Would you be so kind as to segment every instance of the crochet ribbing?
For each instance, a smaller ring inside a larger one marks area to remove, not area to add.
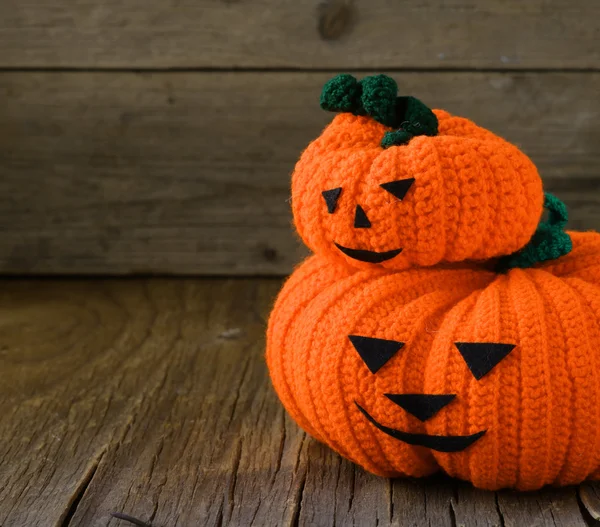
[[[542,183],[533,162],[515,146],[470,121],[429,107],[414,97],[398,96],[398,84],[383,74],[359,80],[348,74],[334,77],[323,89],[321,107],[339,113],[302,155],[292,176],[292,207],[297,231],[314,254],[296,269],[280,292],[269,320],[267,335],[267,361],[273,385],[288,412],[305,431],[367,470],[383,476],[424,476],[440,470],[486,489],[514,488],[531,491],[547,484],[569,485],[600,476],[600,233],[566,233],[567,209],[560,200],[542,191]],[[548,220],[540,221],[544,203],[550,212]]]
[[[273,384],[288,412],[307,432],[367,470],[383,476],[424,476],[440,469],[486,490],[510,487],[528,491],[549,484],[569,485],[600,476],[600,235],[593,233],[570,233],[574,248],[570,254],[532,269],[513,269],[501,275],[477,267],[414,269],[392,273],[380,268],[361,270],[332,265],[328,259],[315,255],[299,266],[282,289],[269,320],[267,358]],[[380,425],[396,431],[433,436],[466,436],[486,432],[464,450],[451,453],[409,444],[377,428],[358,407]],[[456,343],[509,343],[513,349],[478,380]],[[386,394],[454,394],[451,402],[423,422],[391,400]],[[402,347],[373,374],[348,336],[355,335],[403,343]]]
[[[363,269],[376,265],[395,270],[418,266],[429,266],[444,262],[486,259],[514,253],[527,243],[535,231],[542,213],[543,197],[542,184],[535,165],[518,148],[466,119],[453,116],[443,110],[433,110],[439,122],[438,136],[414,136],[408,144],[399,147],[383,148],[380,143],[389,128],[368,117],[344,113],[337,115],[321,135],[306,148],[297,164],[292,177],[292,201],[295,225],[302,239],[311,250],[336,264],[346,264]],[[402,249],[400,254],[391,259],[375,264],[362,261],[343,253],[337,246],[380,252]],[[401,201],[381,185],[413,178],[415,182]],[[340,189],[334,212],[330,212],[322,192]],[[370,222],[370,228],[354,228],[359,206]]]

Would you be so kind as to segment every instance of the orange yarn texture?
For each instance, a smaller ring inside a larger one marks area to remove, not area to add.
[[[500,275],[479,267],[426,268],[389,272],[377,265],[365,270],[332,264],[331,252],[324,249],[298,267],[282,289],[269,320],[267,358],[273,384],[288,412],[308,433],[364,468],[381,476],[423,476],[442,470],[484,489],[515,488],[528,491],[548,484],[569,485],[600,476],[600,234],[572,232],[573,252],[561,258],[530,269],[514,269]],[[468,231],[457,227],[450,236],[446,223],[444,259],[450,255],[482,254],[481,237],[469,251],[456,241]],[[362,338],[385,343],[383,354],[361,356]],[[421,406],[418,412],[411,405],[411,396],[436,395],[434,409]],[[483,345],[489,356],[478,355],[479,364],[469,363],[468,346]],[[368,212],[374,212],[357,174],[357,193]],[[496,250],[510,245],[506,238],[497,238]],[[437,448],[422,446],[433,438]],[[416,223],[416,197],[411,213]],[[394,396],[409,394],[399,404]],[[328,227],[317,227],[326,233],[336,232]],[[459,144],[454,137],[448,140],[457,148]],[[369,156],[367,148],[356,157]],[[521,159],[514,150],[513,159]]]
[[[397,95],[397,83],[383,74],[358,80],[344,73],[327,82],[320,99],[322,108],[339,113],[302,155],[292,175],[292,204],[295,227],[314,254],[295,270],[280,293],[268,322],[266,357],[273,385],[287,411],[306,432],[367,470],[382,476],[426,476],[440,470],[485,489],[513,488],[530,491],[548,484],[567,485],[600,478],[600,233],[564,233],[568,210],[558,198],[545,194],[535,165],[515,146],[464,118],[428,108],[416,98]],[[541,221],[543,206],[549,210],[548,219]]]
[[[392,130],[369,117],[343,113],[337,115],[318,138],[309,145],[296,165],[292,180],[292,200],[295,225],[301,237],[312,251],[335,264],[345,264],[364,269],[376,266],[397,270],[418,266],[430,266],[443,262],[485,259],[513,253],[523,247],[531,238],[541,217],[543,200],[542,184],[535,165],[518,148],[466,119],[453,116],[442,110],[434,110],[439,126],[438,135],[414,137],[404,146],[384,148],[380,144],[385,132]],[[400,200],[380,185],[414,178],[406,194]],[[333,212],[328,210],[322,193],[337,188],[338,195]],[[357,250],[370,252],[377,262],[366,262],[351,253]],[[355,223],[359,215],[363,220],[358,228]]]

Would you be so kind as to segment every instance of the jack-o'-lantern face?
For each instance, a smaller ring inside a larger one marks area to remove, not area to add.
[[[410,445],[425,447],[440,452],[450,453],[463,451],[484,436],[487,430],[483,430],[467,435],[432,435],[395,429],[378,422],[356,399],[354,403],[358,409],[373,426],[385,434]],[[474,343],[456,342],[455,347],[462,357],[473,376],[479,381],[515,348],[514,344],[481,342]],[[455,393],[445,394],[385,393],[385,397],[422,422],[426,422],[449,404],[460,400]],[[349,335],[350,341],[371,373],[375,374],[404,347],[404,342],[354,335]]]
[[[289,413],[309,434],[367,470],[385,477],[424,476],[440,470],[486,489],[513,488],[532,490],[549,484],[572,485],[589,477],[600,479],[600,385],[597,378],[600,365],[600,235],[593,233],[566,233],[572,241],[572,250],[561,257],[526,269],[514,268],[502,275],[474,267],[412,269],[391,273],[379,268],[363,271],[335,265],[315,255],[294,271],[280,295],[269,321],[267,359],[274,387]],[[556,234],[541,249],[558,245]]]
[[[519,149],[469,121],[440,110],[431,110],[413,97],[396,97],[396,84],[386,76],[367,77],[360,83],[348,75],[342,83],[335,78],[325,87],[322,98],[322,107],[340,112],[317,139],[310,144],[296,165],[292,180],[292,203],[295,223],[299,233],[310,249],[332,261],[366,269],[375,265],[397,270],[416,266],[429,266],[444,262],[486,259],[514,253],[525,245],[534,233],[542,213],[543,194],[541,181],[534,165]]]
[[[376,263],[382,263],[395,257],[402,252],[402,248],[392,249],[380,252],[368,249],[361,249],[346,247],[334,241],[334,244],[342,253],[348,257],[361,262]],[[402,201],[414,182],[414,178],[406,178],[408,179],[387,182],[379,185],[379,186],[400,201]],[[342,186],[334,189],[328,190],[322,192],[327,208],[329,214],[333,214],[337,207],[337,203],[342,191]],[[355,210],[353,227],[356,229],[370,229],[372,224],[363,208],[357,204]]]

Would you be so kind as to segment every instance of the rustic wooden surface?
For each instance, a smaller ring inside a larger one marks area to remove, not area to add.
[[[400,3],[390,0],[315,0],[298,2],[294,0],[105,0],[101,3],[82,0],[63,0],[59,2],[41,2],[37,0],[4,0],[0,7],[0,67],[63,67],[160,68],[173,67],[240,68],[410,68],[599,68],[600,50],[597,44],[600,4],[595,0],[404,0]]]
[[[536,493],[488,492],[439,476],[425,480],[388,480],[369,475],[305,435],[286,416],[270,385],[263,357],[265,320],[280,280],[132,279],[95,281],[3,281],[0,292],[0,523],[3,527],[66,526],[126,526],[131,524],[111,517],[112,512],[128,514],[154,527],[197,526],[450,526],[557,526],[572,527],[600,525],[600,485],[587,483],[578,488],[548,489]]]
[[[305,251],[290,229],[289,174],[302,148],[319,133],[331,116],[318,107],[319,90],[332,73],[300,72],[276,73],[208,73],[6,72],[0,74],[0,254],[0,273],[64,274],[188,274],[271,275],[288,273]],[[557,193],[571,208],[571,227],[581,229],[600,228],[600,108],[598,101],[600,73],[396,72],[402,92],[418,94],[429,104],[468,116],[522,146],[538,165],[548,189]]]

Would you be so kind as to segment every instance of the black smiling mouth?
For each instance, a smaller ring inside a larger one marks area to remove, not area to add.
[[[339,250],[346,255],[356,260],[369,263],[381,263],[393,258],[402,252],[402,248],[383,252],[379,252],[361,249],[353,249],[342,246],[334,242],[334,243]]]
[[[394,429],[380,424],[363,408],[355,401],[355,404],[368,421],[385,434],[411,445],[418,446],[422,446],[436,451],[448,453],[463,451],[474,443],[486,433],[486,430],[467,436],[442,436],[423,434],[410,433]]]

